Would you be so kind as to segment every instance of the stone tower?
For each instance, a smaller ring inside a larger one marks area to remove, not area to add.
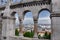
[[[59,6],[60,1],[58,0],[22,0],[18,1],[9,0],[5,1],[2,1],[3,2],[1,3],[0,4],[1,4],[0,7],[0,22],[2,25],[1,31],[2,29],[1,34],[2,32],[2,38],[1,36],[2,40],[9,40],[9,36],[11,35],[14,36],[15,35],[14,32],[15,32],[14,29],[15,23],[14,25],[15,21],[14,23],[15,19],[15,17],[14,16],[16,12],[17,12],[19,16],[19,20],[21,21],[20,29],[21,27],[21,34],[22,32],[22,28],[23,26],[22,22],[24,19],[25,12],[31,11],[33,15],[34,23],[34,31],[36,34],[37,30],[37,23],[38,15],[41,10],[49,10],[50,12],[51,17],[50,15],[51,20],[51,24],[52,34],[52,38],[50,39],[55,40],[60,40],[59,36],[60,38],[60,30],[59,32],[60,28],[58,27],[60,27],[59,23],[60,25],[60,4]],[[0,3],[1,1],[2,0],[0,0]],[[3,5],[3,3],[4,3],[4,4]]]

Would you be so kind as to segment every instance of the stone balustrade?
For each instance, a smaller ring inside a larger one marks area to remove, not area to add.
[[[9,40],[50,40],[48,39],[43,39],[33,38],[21,37],[14,36],[10,36]]]

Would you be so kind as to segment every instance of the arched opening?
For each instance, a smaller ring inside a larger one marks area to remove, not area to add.
[[[19,16],[17,12],[12,12],[11,16],[14,18],[15,18],[15,26],[19,27],[18,26],[20,25]]]
[[[32,12],[29,10],[27,10],[23,12],[23,18],[27,12]]]
[[[49,11],[45,9],[43,11],[42,9],[39,13],[38,18],[38,36],[39,34],[42,38],[49,39],[51,38],[51,22],[50,15],[50,11]],[[48,34],[49,32],[49,36]]]
[[[24,13],[24,18],[23,23],[24,27],[23,30],[24,32],[29,31],[30,32],[34,30],[34,23],[33,16],[31,11],[27,11],[25,12]]]
[[[19,16],[17,12],[15,15],[16,20],[15,18],[15,23],[17,27],[20,25],[19,18]]]
[[[19,36],[20,28],[20,23],[19,16],[17,12],[14,12],[11,14],[13,18],[14,18],[16,19],[12,22],[14,22],[14,27],[16,37],[17,36]]]

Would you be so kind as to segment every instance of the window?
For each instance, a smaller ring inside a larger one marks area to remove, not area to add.
[[[24,18],[23,22],[24,26],[26,29],[24,29],[25,31],[29,30],[33,30],[34,28],[34,24],[32,12],[26,12],[24,16]]]
[[[40,33],[40,35],[43,37],[47,31],[47,33],[51,33],[51,19],[50,19],[50,12],[48,10],[43,10],[39,13],[39,16],[38,16],[38,35]],[[48,38],[46,37],[46,39],[50,39],[50,37]],[[50,35],[51,36],[51,35]]]

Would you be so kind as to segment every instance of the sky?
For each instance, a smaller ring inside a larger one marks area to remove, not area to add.
[[[32,12],[27,12],[24,17],[23,25],[24,24],[34,24]]]
[[[20,2],[22,0],[13,0],[14,4],[16,2]]]
[[[42,10],[39,14],[40,19],[42,17],[49,17],[50,16],[50,12],[49,12],[45,10],[43,12]]]
[[[33,18],[32,12],[28,12],[25,14],[25,18]]]
[[[7,0],[2,0],[4,2],[1,2],[1,0],[0,0],[0,4],[1,5],[2,5],[6,4]]]
[[[45,10],[39,13],[38,24],[51,24],[50,16],[50,12],[49,12]],[[27,12],[24,17],[23,24],[34,24],[32,12]],[[17,25],[21,24],[19,22],[18,16],[18,13],[15,15],[16,19],[16,25]]]
[[[0,1],[0,5],[2,5],[6,4],[7,0],[2,0],[3,2],[2,4],[1,0]],[[21,0],[11,0],[14,2],[12,3],[23,1]]]
[[[15,15],[16,20],[15,21],[16,26],[19,26],[20,22],[19,21],[19,17],[17,12]]]
[[[51,24],[50,16],[50,12],[49,12],[45,10],[43,11],[41,11],[39,15],[38,24]]]

